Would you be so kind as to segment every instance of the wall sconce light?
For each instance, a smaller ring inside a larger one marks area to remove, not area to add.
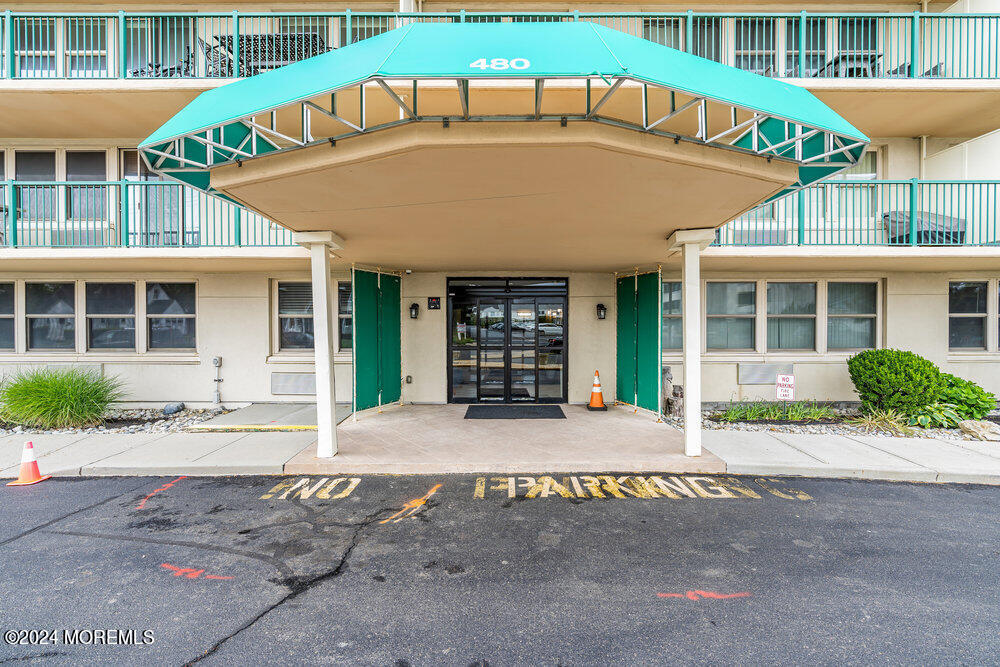
[[[598,320],[602,320],[606,319],[607,309],[605,305],[599,302],[596,307],[596,312]]]
[[[415,302],[410,304],[409,311],[411,319],[417,319],[419,314],[419,305]]]

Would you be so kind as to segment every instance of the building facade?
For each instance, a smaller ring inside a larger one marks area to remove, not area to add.
[[[138,145],[200,92],[417,23],[589,22],[806,89],[872,139],[855,165],[827,180],[766,202],[732,219],[714,219],[715,237],[700,256],[702,399],[709,402],[773,397],[775,373],[792,370],[799,398],[854,401],[845,359],[874,346],[910,349],[994,392],[1000,391],[1000,24],[1000,3],[988,2],[880,3],[740,4],[738,11],[711,6],[514,3],[455,6],[433,2],[336,7],[326,4],[203,6],[169,13],[141,4],[54,8],[46,3],[13,4],[3,15],[0,37],[0,369],[75,363],[118,376],[126,383],[129,401],[142,405],[181,400],[193,406],[312,399],[316,392],[310,251],[294,241],[292,232],[256,211],[161,177],[141,158]],[[351,401],[356,392],[353,284],[359,268],[399,278],[400,398],[404,403],[485,402],[587,402],[594,370],[600,371],[608,400],[617,397],[619,284],[622,276],[655,273],[662,286],[660,356],[676,381],[683,373],[681,256],[663,244],[662,258],[635,266],[615,258],[590,264],[572,260],[573,232],[544,233],[561,215],[550,207],[531,221],[511,201],[534,187],[525,182],[495,203],[496,215],[466,224],[519,227],[518,243],[428,226],[422,242],[449,251],[449,261],[432,262],[388,252],[383,266],[332,257],[336,328],[333,340],[337,401]],[[420,165],[380,182],[380,188],[401,193],[395,207],[430,207],[406,186]],[[617,201],[604,218],[607,237],[630,225],[629,207]],[[675,195],[665,190],[660,204],[667,212]]]

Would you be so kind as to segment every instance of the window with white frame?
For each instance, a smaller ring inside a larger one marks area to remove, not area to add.
[[[752,282],[708,282],[706,286],[706,347],[710,350],[754,350],[756,342],[755,330],[756,312],[756,284]]]
[[[949,282],[949,348],[958,350],[969,349],[986,349],[987,302],[988,286],[987,281]]]
[[[815,75],[826,62],[826,50],[827,46],[826,31],[826,19],[820,18],[807,18],[804,27],[804,43],[800,43],[802,26],[800,18],[788,18],[786,22],[786,76],[807,77]],[[800,56],[805,57],[801,70],[799,65]]]
[[[87,348],[93,350],[125,350],[134,351],[136,347],[135,336],[135,312],[136,307],[135,284],[130,282],[94,283],[87,282],[85,288],[85,310],[87,330]]]
[[[816,284],[807,282],[767,282],[767,350],[814,350],[816,346]]]
[[[178,349],[189,350],[196,348],[196,283],[187,283],[147,282],[146,287],[147,340],[149,349]]]
[[[762,17],[743,19],[737,19],[735,23],[735,67],[767,76],[773,76],[775,63],[775,23],[773,18]]]
[[[678,350],[683,348],[682,308],[682,284],[678,282],[663,282],[662,303],[663,316],[662,329],[662,350]]]
[[[28,350],[75,350],[75,282],[27,282],[25,286],[25,303],[27,344]]]
[[[353,295],[351,282],[343,281],[338,283],[338,318],[339,330],[338,337],[340,349],[351,349],[353,345]]]
[[[655,19],[643,19],[643,38],[649,41],[676,49],[682,49],[681,32],[681,20],[676,18],[657,18]]]
[[[277,286],[278,343],[279,350],[314,350],[314,331],[313,308],[311,282],[279,282]]]
[[[876,347],[877,305],[878,285],[873,282],[831,282],[827,286],[827,349],[832,350],[845,350],[868,349]]]
[[[15,301],[15,283],[0,283],[0,350],[13,350],[15,347],[15,323],[14,319],[15,313],[14,307]]]

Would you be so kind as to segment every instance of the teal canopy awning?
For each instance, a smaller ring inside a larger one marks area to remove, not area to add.
[[[466,100],[459,121],[468,118],[468,80],[535,79],[537,101],[543,93],[546,79],[579,79],[594,85],[594,96],[578,114],[561,114],[561,119],[611,122],[647,132],[679,138],[663,128],[665,119],[645,118],[639,123],[607,118],[600,113],[604,100],[624,83],[643,85],[692,98],[685,108],[671,108],[671,117],[683,113],[702,114],[698,135],[680,138],[792,161],[800,164],[799,188],[855,164],[870,139],[804,88],[717,63],[588,21],[551,23],[414,23],[314,57],[204,92],[138,146],[152,169],[209,191],[208,171],[215,166],[407,122],[431,119],[397,97],[404,119],[369,128],[363,122],[346,122],[347,131],[337,137],[311,135],[308,121],[302,120],[291,133],[275,126],[273,112],[301,106],[301,118],[316,112],[341,121],[333,104],[323,109],[308,100],[374,81],[386,90],[402,81],[455,80]],[[707,128],[708,105],[730,106],[732,122],[728,128]],[[540,101],[534,115],[528,114],[523,120],[552,120],[539,113]]]

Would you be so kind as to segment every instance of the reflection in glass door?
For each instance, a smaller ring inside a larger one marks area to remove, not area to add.
[[[507,403],[566,402],[565,321],[567,288],[565,280],[489,279],[453,281],[449,282],[449,402],[488,402]]]

